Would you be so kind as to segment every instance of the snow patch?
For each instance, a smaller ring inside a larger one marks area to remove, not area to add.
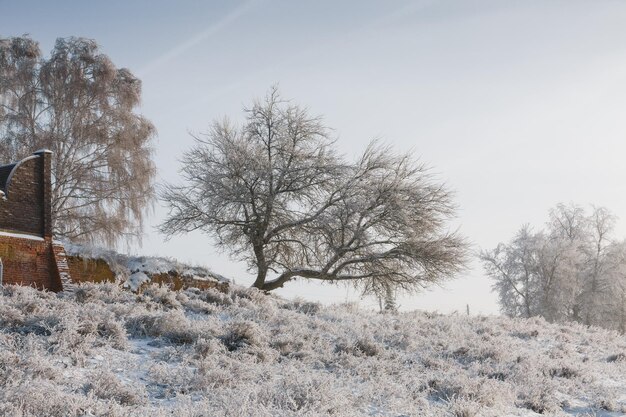
[[[16,233],[6,232],[0,231],[0,236],[10,237],[24,239],[39,241],[45,241],[45,239],[41,237],[37,236],[29,235],[28,234]]]
[[[150,278],[146,273],[139,271],[130,275],[124,284],[124,286],[131,289],[131,290],[136,292],[142,284],[150,282]]]

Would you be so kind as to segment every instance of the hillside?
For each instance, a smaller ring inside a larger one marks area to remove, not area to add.
[[[513,320],[505,318],[441,316],[419,312],[388,314],[361,311],[350,305],[323,307],[314,303],[284,300],[232,285],[226,294],[213,289],[175,292],[149,285],[138,295],[111,284],[79,284],[73,293],[50,294],[23,287],[3,287],[0,302],[0,415],[15,416],[371,416],[515,416],[560,415],[618,416],[626,413],[626,339],[616,333],[574,325],[552,325],[540,320]]]

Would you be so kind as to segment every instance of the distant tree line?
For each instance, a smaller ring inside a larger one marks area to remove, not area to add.
[[[526,317],[541,316],[552,322],[574,321],[587,325],[594,325],[626,332],[626,241],[614,237],[615,217],[605,208],[593,207],[589,212],[579,206],[560,204],[549,212],[549,220],[544,229],[536,230],[525,224],[508,243],[500,243],[495,249],[482,252],[480,256],[487,274],[494,280],[493,288],[497,292],[502,312],[511,317]]]

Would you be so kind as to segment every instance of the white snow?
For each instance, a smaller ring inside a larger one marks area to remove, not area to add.
[[[135,292],[139,289],[141,285],[150,281],[150,277],[143,272],[141,270],[130,275],[126,281],[124,285],[128,288]]]
[[[46,240],[42,237],[25,234],[19,233],[14,233],[10,232],[0,231],[0,236],[10,237],[24,239],[38,241],[43,241]]]

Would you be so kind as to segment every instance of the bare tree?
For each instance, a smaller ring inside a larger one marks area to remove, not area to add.
[[[140,235],[144,211],[154,198],[153,182],[155,173],[150,142],[155,133],[154,125],[133,111],[140,103],[141,83],[128,69],[117,69],[107,56],[99,52],[97,44],[91,40],[80,38],[57,39],[49,58],[43,58],[37,43],[28,37],[0,39],[0,155],[0,159],[7,162],[23,158],[39,148],[47,148],[53,150],[52,171],[53,177],[52,204],[54,231],[56,235],[84,241],[100,240],[112,244],[124,238],[134,238]]]
[[[227,120],[215,123],[207,134],[196,137],[196,146],[184,155],[182,165],[183,185],[164,185],[160,197],[170,208],[170,214],[160,228],[163,233],[170,235],[200,230],[216,238],[218,243],[227,247],[236,258],[246,261],[257,276],[253,286],[266,291],[273,290],[296,278],[314,279],[329,282],[351,282],[360,287],[364,293],[385,293],[391,287],[410,291],[452,275],[461,269],[465,258],[465,243],[460,237],[445,230],[446,223],[454,212],[450,193],[433,179],[424,166],[416,163],[407,155],[396,155],[388,148],[372,143],[355,163],[349,163],[335,154],[332,141],[320,118],[310,116],[305,109],[281,100],[276,88],[272,88],[264,100],[245,110],[246,120],[242,127],[236,128]]]

